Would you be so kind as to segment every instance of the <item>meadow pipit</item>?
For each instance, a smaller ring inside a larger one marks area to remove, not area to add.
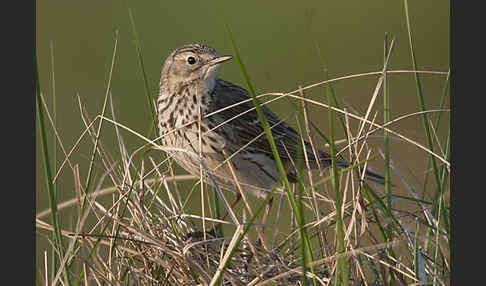
[[[211,172],[218,186],[238,193],[235,177],[243,190],[259,197],[265,197],[281,179],[272,151],[259,118],[247,90],[217,77],[220,64],[231,59],[231,56],[219,56],[213,48],[200,44],[190,44],[178,48],[169,55],[163,66],[160,84],[160,95],[157,101],[159,131],[163,145],[185,149],[199,155]],[[272,133],[281,159],[286,170],[289,181],[296,182],[295,168],[292,163],[297,161],[298,148],[302,143],[300,135],[263,104],[262,109],[266,119],[272,128]],[[190,173],[196,175],[200,175],[200,161],[184,152],[168,151],[177,163]],[[317,168],[318,164],[309,142],[304,140],[307,157],[312,168]],[[323,151],[317,150],[320,166],[324,168],[331,166],[331,156]],[[383,183],[384,177],[366,169],[365,176],[371,180]],[[337,165],[341,168],[348,167],[349,163],[337,157]],[[205,182],[212,184],[205,171],[203,177]],[[224,161],[231,156],[231,167]],[[265,220],[269,210],[267,206]]]

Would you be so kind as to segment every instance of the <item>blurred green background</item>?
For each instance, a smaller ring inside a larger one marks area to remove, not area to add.
[[[111,90],[116,111],[117,121],[142,134],[146,134],[151,124],[142,75],[128,13],[131,7],[143,54],[143,61],[149,81],[151,99],[157,98],[161,65],[170,51],[184,44],[199,42],[211,45],[221,54],[233,54],[224,24],[225,18],[230,27],[243,60],[257,93],[293,91],[301,86],[323,81],[323,74],[316,48],[318,46],[326,60],[329,78],[381,70],[383,63],[383,42],[386,31],[398,37],[388,69],[412,69],[403,1],[136,1],[37,1],[36,24],[36,50],[41,88],[51,110],[55,110],[58,129],[66,149],[70,150],[84,129],[78,105],[78,95],[92,118],[101,112],[107,85],[116,30],[119,37]],[[409,1],[410,13],[414,44],[419,69],[447,72],[449,68],[449,1]],[[350,110],[364,115],[378,78],[374,76],[336,82],[334,86],[339,102]],[[415,82],[412,73],[390,76],[391,118],[420,110],[417,99]],[[412,183],[423,179],[427,170],[426,154],[414,146],[397,140],[391,140],[392,160],[397,162]],[[422,79],[427,109],[438,108],[446,76],[424,75]],[[49,208],[38,133],[37,136],[36,213]],[[415,116],[395,124],[392,129],[426,146],[421,116]],[[85,180],[92,145],[84,139],[71,159],[80,166],[81,180]],[[72,171],[65,167],[58,182],[59,202],[74,196]],[[246,88],[236,61],[231,61],[223,65],[219,76]],[[310,106],[310,118],[324,131],[328,130],[327,113],[322,108]],[[48,247],[46,232],[37,231],[37,271],[43,264],[43,253]],[[278,115],[285,116],[292,109],[287,99],[269,105]],[[128,132],[122,132],[129,153],[144,143]],[[449,129],[449,113],[443,113],[437,136],[442,143]],[[307,97],[326,103],[324,86],[308,90]],[[72,210],[61,211],[61,225],[69,230],[74,221],[71,217]],[[119,152],[115,139],[108,136],[102,141],[115,158]],[[380,98],[375,105],[378,123],[383,121],[383,104]],[[377,137],[369,140],[375,152],[382,147],[382,137]],[[370,163],[374,170],[383,171],[383,159],[378,159]],[[49,127],[48,137],[49,147],[52,153],[54,137]],[[58,165],[64,159],[58,145],[57,156]],[[111,124],[105,124],[106,134],[114,133]],[[293,116],[289,123],[295,127]],[[97,178],[102,176],[98,169]]]

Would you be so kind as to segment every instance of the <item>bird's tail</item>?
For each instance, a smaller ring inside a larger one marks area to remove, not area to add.
[[[380,184],[383,185],[385,184],[385,180],[384,176],[381,175],[368,169],[365,170],[363,167],[360,167],[361,172],[365,171],[365,178],[372,181]],[[326,153],[321,151],[320,158],[321,156],[321,162],[323,162],[325,167],[326,166],[330,166],[331,164],[331,160],[330,155]],[[339,168],[347,168],[351,166],[352,165],[348,162],[340,158],[336,158],[336,163]]]
[[[381,175],[368,169],[362,168],[364,167],[359,167],[361,172],[365,171],[365,179],[367,179],[380,184],[383,185],[385,184],[385,178]],[[318,150],[319,158],[321,167],[326,168],[331,166],[331,155],[321,150]],[[314,168],[318,168],[317,163],[313,152],[310,143],[306,141],[306,148],[308,153],[308,157],[313,169]],[[347,168],[351,166],[351,164],[345,160],[340,158],[336,158],[337,167],[342,169]]]

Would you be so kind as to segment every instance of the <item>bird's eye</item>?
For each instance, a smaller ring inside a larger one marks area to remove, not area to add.
[[[191,65],[195,64],[196,63],[196,59],[193,57],[191,56],[187,58],[187,62]]]

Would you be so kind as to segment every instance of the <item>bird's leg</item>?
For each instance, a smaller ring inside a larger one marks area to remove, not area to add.
[[[234,200],[231,204],[230,207],[232,210],[241,199],[242,197],[240,193],[236,193],[236,195]],[[216,236],[217,230],[220,228],[221,224],[222,223],[217,223],[209,232],[210,234],[214,234],[214,236]],[[225,214],[223,216],[220,220],[225,220],[229,213],[229,211],[227,210],[225,210]]]
[[[262,235],[263,235],[266,222],[268,218],[271,208],[273,204],[273,197],[271,197],[267,202],[265,206],[265,208],[261,223],[261,231]]]
[[[233,209],[237,203],[241,200],[242,197],[240,193],[236,193],[236,195],[234,201],[231,203],[230,208]],[[229,214],[228,210],[226,210],[224,215],[221,219],[221,220],[225,220],[225,219],[228,215]]]

